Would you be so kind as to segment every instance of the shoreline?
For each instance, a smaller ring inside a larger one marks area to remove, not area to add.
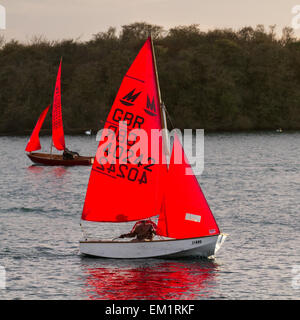
[[[207,134],[242,134],[249,133],[247,134],[269,133],[295,133],[300,132],[300,129],[282,129],[282,132],[277,132],[276,130],[278,129],[268,129],[246,130],[214,130],[204,129],[204,133]],[[0,137],[21,136],[30,136],[32,132],[32,130],[25,130],[21,132],[20,131],[16,132],[0,133]],[[85,132],[91,129],[72,129],[70,130],[66,130],[64,131],[65,135],[86,135]],[[52,134],[51,130],[44,130],[40,132],[40,136],[51,136]],[[91,135],[96,135],[99,130],[93,130],[92,128],[92,132]],[[197,129],[193,129],[191,130],[195,130]]]

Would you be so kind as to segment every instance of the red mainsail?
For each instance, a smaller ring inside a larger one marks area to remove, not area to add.
[[[108,117],[104,128],[112,130],[116,135],[116,144],[100,142],[90,176],[85,202],[82,214],[82,219],[91,221],[114,222],[133,221],[158,215],[160,211],[162,194],[160,180],[166,169],[166,165],[162,165],[157,156],[152,155],[150,151],[151,141],[151,130],[161,128],[160,106],[151,39],[149,38],[144,44],[133,63],[124,77]],[[148,135],[147,157],[142,151],[133,154],[129,147],[135,145],[139,140],[128,142],[128,146],[123,144],[127,139],[134,138],[134,129],[143,129]],[[106,150],[106,157],[99,157],[99,151],[105,144]],[[115,158],[116,164],[104,163],[110,157]],[[124,161],[124,157],[129,159],[133,155],[137,162]]]
[[[57,150],[64,150],[65,148],[65,142],[64,135],[62,118],[61,101],[61,61],[60,63],[59,68],[57,76],[54,94],[52,113],[52,137],[53,143],[54,145]]]
[[[186,169],[191,169],[190,165],[179,140],[175,134],[172,156],[171,156],[169,169],[166,177],[164,189],[164,206],[158,222],[158,233],[161,235],[173,238],[180,239],[216,235],[220,233],[219,229],[198,182],[194,174],[192,175],[186,175]],[[174,160],[174,150],[180,150],[183,159],[182,164],[177,164]]]
[[[44,121],[48,111],[50,107],[50,104],[41,114],[32,133],[28,143],[26,147],[25,151],[30,152],[35,151],[41,149],[41,147],[39,137],[39,133]]]

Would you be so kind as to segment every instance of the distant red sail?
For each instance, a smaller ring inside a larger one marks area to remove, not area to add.
[[[151,39],[149,37],[126,74],[123,80],[105,124],[105,128],[114,131],[117,137],[116,145],[107,148],[107,157],[113,155],[116,160],[115,164],[105,163],[96,157],[92,168],[82,215],[82,219],[91,221],[114,222],[133,221],[158,215],[160,210],[161,196],[161,177],[166,169],[166,165],[162,165],[157,157],[151,155],[148,159],[143,159],[143,162],[132,163],[128,161],[121,163],[124,157],[130,158],[130,148],[125,149],[123,141],[129,138],[133,129],[143,129],[148,135],[148,155],[150,155],[151,144],[150,139],[152,129],[161,129],[160,105],[159,101]],[[123,125],[118,126],[120,121],[126,122],[127,134]],[[100,141],[97,153],[104,144]],[[140,159],[145,156],[141,152]],[[135,145],[136,140],[130,144]]]
[[[52,115],[52,137],[53,143],[56,149],[59,150],[64,150],[65,148],[65,142],[64,135],[62,118],[61,101],[61,61],[59,67],[59,68],[57,76],[54,94],[53,104]]]
[[[28,143],[26,147],[25,151],[30,152],[35,151],[41,149],[41,147],[39,137],[39,133],[44,121],[48,111],[50,107],[50,104],[41,114],[32,133]]]
[[[169,170],[166,177],[164,191],[165,191],[164,206],[163,210],[158,222],[158,234],[178,239],[216,235],[220,233],[219,229],[195,175],[186,175],[186,169],[191,169],[190,165],[179,140],[177,136],[175,135],[173,150],[170,162]],[[174,160],[174,150],[181,150],[182,158],[184,160],[182,164],[176,164]]]

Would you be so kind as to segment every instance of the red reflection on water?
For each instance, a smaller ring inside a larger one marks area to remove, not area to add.
[[[67,172],[67,169],[64,167],[57,167],[53,168],[52,172],[55,176],[59,178],[60,177],[64,176]]]
[[[67,169],[64,167],[48,167],[33,165],[32,165],[27,168],[28,172],[38,175],[42,173],[51,174],[58,178],[62,177],[63,176],[67,173]]]
[[[93,268],[84,266],[87,275],[85,287],[84,289],[90,299],[128,300],[133,299],[158,300],[163,299],[178,299],[185,300],[187,299],[194,300],[209,296],[215,286],[215,282],[218,266],[215,262],[202,262],[188,261],[186,262],[170,261],[150,264],[142,263],[131,263],[131,266],[118,266],[111,264],[104,267],[97,267]]]
[[[32,166],[30,166],[27,168],[28,172],[36,173],[40,173],[43,172],[43,168],[40,166],[30,165]]]

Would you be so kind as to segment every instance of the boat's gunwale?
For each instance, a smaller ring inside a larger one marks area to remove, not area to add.
[[[218,234],[203,236],[194,237],[190,238],[178,239],[173,238],[169,239],[164,239],[145,241],[120,241],[110,240],[112,241],[104,240],[80,240],[79,243],[110,243],[123,244],[127,244],[132,243],[130,244],[145,243],[154,243],[158,242],[175,241],[191,240],[195,239],[204,238],[213,237],[221,235],[225,235],[222,233],[218,233]]]
[[[32,156],[37,158],[50,160],[54,159],[53,160],[73,161],[74,160],[90,160],[91,158],[95,158],[92,156],[83,156],[79,155],[79,156],[73,159],[63,159],[61,154],[54,154],[44,153],[31,152],[27,153],[28,156]]]

